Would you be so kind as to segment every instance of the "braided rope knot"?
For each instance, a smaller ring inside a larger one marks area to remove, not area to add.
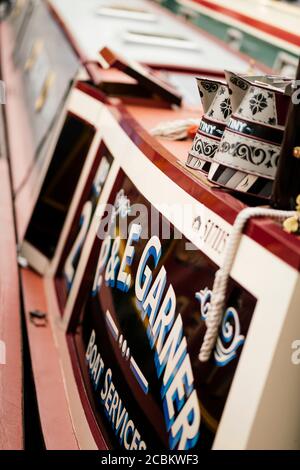
[[[202,363],[208,361],[215,346],[218,336],[220,326],[223,320],[228,283],[233,264],[237,255],[244,227],[249,220],[258,217],[267,217],[276,220],[283,220],[288,217],[294,216],[297,212],[262,208],[246,208],[239,213],[234,223],[228,242],[225,256],[223,264],[220,269],[216,272],[210,303],[207,314],[206,323],[207,328],[199,355],[199,359]]]

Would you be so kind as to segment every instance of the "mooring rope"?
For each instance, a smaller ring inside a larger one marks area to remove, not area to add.
[[[220,269],[216,272],[215,279],[212,291],[210,303],[208,310],[206,323],[207,327],[206,333],[200,350],[199,359],[202,362],[207,362],[215,346],[217,339],[220,325],[223,318],[228,282],[233,264],[236,257],[245,225],[251,219],[261,217],[266,217],[277,220],[283,220],[289,217],[295,216],[298,212],[261,208],[246,208],[239,213],[235,221],[230,235],[228,241],[224,262]]]

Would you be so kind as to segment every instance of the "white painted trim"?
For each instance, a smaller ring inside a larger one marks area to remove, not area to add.
[[[49,262],[48,258],[38,251],[35,247],[25,240],[22,244],[21,247],[21,256],[23,256],[28,262],[39,274],[44,274],[48,266]]]

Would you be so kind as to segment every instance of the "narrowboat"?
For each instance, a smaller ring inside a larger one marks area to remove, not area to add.
[[[299,0],[254,0],[250,1],[238,0],[232,2],[228,0],[168,0],[160,2],[172,11],[183,16],[194,24],[215,35],[229,44],[235,49],[241,51],[273,68],[277,72],[292,73],[296,71],[298,61],[300,44],[298,32],[299,13]]]
[[[188,20],[151,0],[19,0],[0,3],[0,101],[0,220],[0,449],[142,451],[159,453],[186,451],[197,454],[205,450],[299,450],[300,320],[298,312],[300,292],[299,103],[299,66],[289,75],[253,58]],[[220,4],[226,10],[226,3],[209,0],[176,4]]]

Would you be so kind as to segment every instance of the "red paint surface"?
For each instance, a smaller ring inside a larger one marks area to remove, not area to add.
[[[0,161],[0,275],[0,340],[6,343],[6,365],[0,365],[0,450],[23,450],[23,439],[23,383],[22,372],[23,368],[22,357],[22,343],[18,275],[13,214],[7,161],[2,157]]]
[[[36,326],[31,320],[29,315],[30,311],[38,310],[49,314],[44,289],[43,278],[29,270],[22,270],[21,275],[24,301],[26,322],[33,372],[34,381],[36,390],[39,413],[44,440],[47,450],[78,450],[78,446],[71,420],[70,413],[63,381],[59,352],[55,344],[49,319],[46,326]]]
[[[10,165],[12,173],[12,189],[16,199],[15,205],[17,224],[18,240],[21,241],[34,204],[32,187],[25,184],[33,168],[34,158],[34,150],[32,134],[29,124],[25,101],[25,93],[22,81],[21,71],[16,69],[12,59],[12,55],[14,42],[12,32],[8,23],[3,22],[0,28],[1,60],[2,76],[6,84],[7,100],[5,107],[5,115],[7,124],[7,128]]]

